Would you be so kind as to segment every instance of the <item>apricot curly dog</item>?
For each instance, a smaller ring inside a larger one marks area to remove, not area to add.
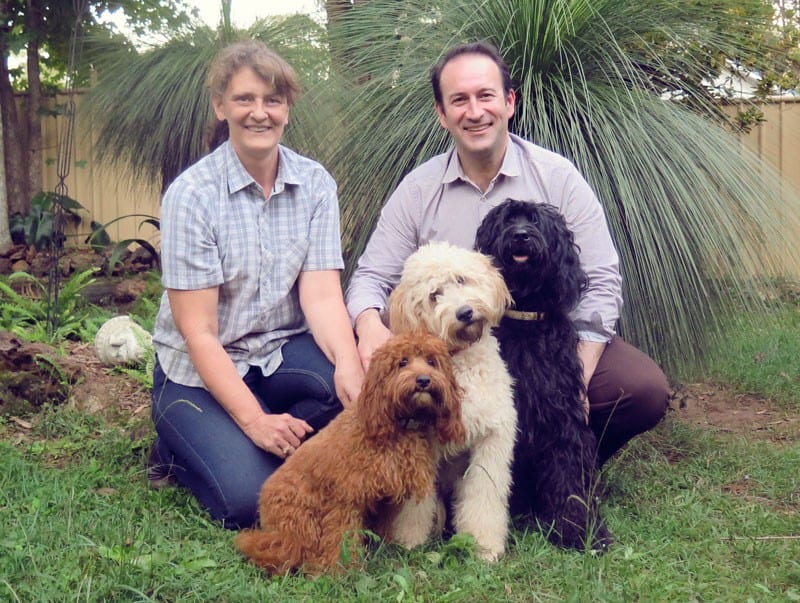
[[[263,485],[259,501],[260,527],[243,531],[235,538],[235,546],[256,565],[274,574],[297,570],[310,574],[336,571],[341,554],[349,549],[351,560],[362,541],[364,528],[374,529],[382,537],[390,539],[391,516],[410,498],[422,499],[433,494],[439,445],[464,440],[465,432],[461,419],[460,396],[447,346],[436,337],[421,333],[394,337],[375,353],[357,403],[343,411],[326,427],[302,445]]]

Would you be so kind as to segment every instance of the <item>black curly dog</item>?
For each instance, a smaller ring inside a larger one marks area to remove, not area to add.
[[[503,357],[515,382],[515,404],[518,412],[519,430],[513,470],[512,511],[539,524],[552,542],[568,548],[603,550],[611,543],[611,537],[599,514],[597,506],[598,480],[597,443],[595,435],[587,425],[582,400],[584,392],[581,363],[577,355],[578,332],[567,314],[576,306],[588,280],[580,266],[576,246],[562,216],[552,206],[509,200],[494,208],[486,215],[476,234],[476,249],[490,256],[501,270],[514,301],[513,308],[507,312],[496,332]]]

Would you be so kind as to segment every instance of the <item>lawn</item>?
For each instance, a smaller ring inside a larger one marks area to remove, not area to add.
[[[638,438],[604,467],[605,492],[602,509],[616,542],[603,556],[555,549],[542,535],[519,526],[513,530],[505,558],[493,566],[474,559],[468,537],[433,543],[411,552],[376,544],[366,552],[362,564],[340,576],[315,579],[266,576],[241,558],[232,545],[232,534],[212,522],[182,488],[148,489],[143,465],[153,436],[148,417],[147,371],[118,372],[98,365],[88,344],[65,344],[70,356],[87,371],[67,403],[29,415],[2,418],[0,430],[0,600],[7,601],[434,601],[474,602],[595,601],[800,601],[800,370],[796,359],[800,356],[800,304],[780,303],[764,321],[732,325],[729,338],[709,353],[709,370],[682,378],[666,418],[654,431]]]

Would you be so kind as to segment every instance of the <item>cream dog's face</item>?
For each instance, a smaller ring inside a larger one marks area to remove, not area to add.
[[[465,348],[481,338],[492,327],[498,324],[510,301],[510,296],[500,273],[492,264],[490,258],[477,252],[460,248],[445,243],[435,242],[422,247],[408,258],[404,266],[400,282],[390,297],[389,304],[390,327],[393,333],[404,333],[422,328],[444,340],[451,352]]]

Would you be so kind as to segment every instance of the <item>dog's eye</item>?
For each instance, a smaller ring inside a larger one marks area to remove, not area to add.
[[[441,289],[437,289],[430,293],[429,298],[431,302],[436,302],[441,295],[442,293]]]
[[[459,285],[464,285],[466,281],[466,280],[463,276],[459,275],[456,278],[456,283]]]
[[[409,362],[407,358],[402,358],[399,363],[399,367],[402,368],[406,367],[407,366]]]

